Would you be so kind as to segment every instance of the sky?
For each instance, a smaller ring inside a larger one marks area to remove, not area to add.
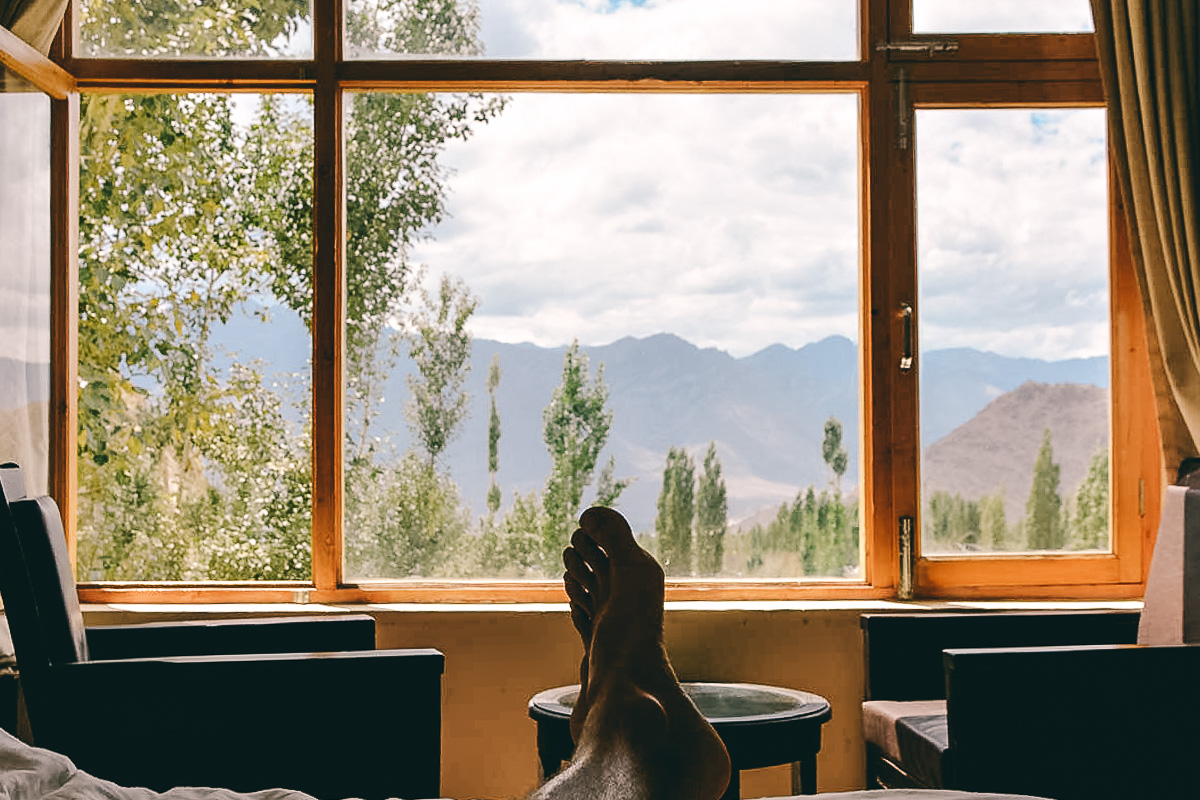
[[[444,272],[463,278],[481,300],[472,325],[475,335],[510,342],[598,345],[626,336],[666,332],[743,357],[776,342],[795,347],[835,334],[858,338],[858,98],[853,95],[588,95],[512,94],[502,115],[447,149],[450,218],[409,254],[428,267],[431,281]],[[922,349],[967,345],[1000,353],[1053,359],[1107,354],[1107,226],[1104,124],[1102,111],[939,111],[919,111],[916,122]],[[856,58],[856,2],[849,0],[479,0],[487,56],[542,58]],[[1087,30],[1088,0],[981,2],[914,0],[917,30]],[[0,289],[0,328],[42,313],[45,289],[28,281],[9,248]],[[0,227],[18,220],[10,206],[42,183],[18,149],[8,145],[0,164]],[[37,129],[8,125],[29,115],[6,96],[0,112],[0,134],[12,137],[18,127],[39,142]],[[39,336],[4,337],[31,360],[41,360],[47,346]]]
[[[777,342],[796,347],[835,334],[857,339],[858,225],[857,98],[853,95],[577,95],[513,94],[501,116],[447,149],[451,218],[410,253],[435,278],[444,271],[463,278],[481,300],[473,322],[474,335],[508,342],[605,344],[625,335],[678,334],[695,344],[745,356]],[[1106,163],[1103,112],[1097,110],[1029,111],[937,111],[917,114],[921,349],[967,345],[1007,355],[1054,359],[1103,355],[1108,352]],[[777,0],[481,0],[482,33],[489,57],[726,58],[753,54],[782,58],[855,58],[855,3],[842,0],[790,3]],[[1090,22],[1087,2],[970,3],[918,0],[917,23],[928,28],[1078,30]],[[1024,25],[1002,17],[1005,9],[1020,11]]]

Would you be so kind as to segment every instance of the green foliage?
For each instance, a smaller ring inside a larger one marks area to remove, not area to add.
[[[591,480],[600,453],[606,442],[614,414],[606,408],[608,389],[603,379],[603,364],[598,367],[595,378],[589,381],[588,359],[575,340],[565,353],[561,379],[543,413],[543,436],[552,464],[542,497],[545,519],[543,534],[543,557],[548,570],[555,569],[579,513],[584,490]]]
[[[694,462],[684,448],[671,447],[666,457],[655,525],[658,541],[658,556],[667,575],[686,576],[693,574],[692,558],[693,522],[696,513]]]
[[[345,512],[345,556],[348,573],[356,577],[456,577],[470,571],[470,566],[462,562],[459,550],[469,528],[469,519],[455,483],[413,452],[408,452],[394,465],[354,469],[347,473]]]
[[[251,2],[215,2],[193,3],[165,2],[158,0],[122,0],[118,2],[103,0],[85,0],[82,4],[82,39],[107,57],[191,56],[196,57],[260,56],[277,54],[276,41],[295,32],[302,18],[308,17],[308,0],[255,0]]]
[[[1053,452],[1050,429],[1044,429],[1042,441],[1034,465],[1033,480],[1026,504],[1025,534],[1027,546],[1034,550],[1058,550],[1064,546],[1066,539],[1062,500],[1059,493],[1060,467],[1053,460]]]
[[[462,281],[443,276],[440,282],[437,298],[423,291],[424,305],[413,316],[409,341],[409,353],[419,373],[408,377],[411,396],[406,412],[417,439],[424,449],[432,466],[456,434],[467,412],[468,395],[462,388],[470,367],[471,337],[465,325],[479,303]]]
[[[725,550],[726,570],[748,577],[845,577],[855,573],[859,565],[859,508],[857,502],[846,503],[840,493],[829,491],[817,492],[811,485],[798,493],[794,501],[780,506],[774,519],[765,526],[757,525],[745,532],[728,537]]]
[[[998,494],[984,497],[979,501],[980,523],[980,540],[984,546],[993,551],[1001,551],[1013,549],[1013,537],[1006,522],[1005,499],[1004,491]]]
[[[728,522],[727,492],[720,461],[718,457],[715,442],[710,442],[703,464],[703,470],[699,478],[696,503],[696,536],[697,570],[700,575],[716,575],[721,571],[724,552],[724,539]]]
[[[486,501],[490,521],[500,509],[502,499],[501,492],[496,482],[496,474],[499,468],[499,454],[498,447],[501,434],[500,422],[496,402],[496,391],[502,378],[498,354],[494,354],[490,363],[486,383],[490,407],[488,431],[488,445],[487,464],[489,475],[489,486]]]
[[[1107,448],[1100,448],[1092,456],[1087,474],[1076,494],[1074,503],[1075,511],[1070,540],[1072,549],[1106,549],[1109,542],[1109,460]]]
[[[825,422],[823,431],[822,450],[822,457],[833,473],[833,485],[840,493],[840,481],[848,466],[848,453],[842,445],[843,431],[842,422],[831,415]]]
[[[635,478],[615,478],[615,457],[610,456],[597,479],[596,497],[592,505],[607,507],[613,507],[623,492],[634,482]]]
[[[957,494],[953,495],[943,491],[933,492],[928,501],[923,516],[923,541],[937,550],[976,549],[981,539],[982,516],[979,502],[967,500]]]
[[[561,568],[557,563],[551,570],[543,562],[543,545],[541,533],[546,527],[545,513],[536,492],[525,495],[515,494],[513,505],[498,524],[485,522],[480,544],[481,556],[480,576],[494,578],[543,578],[555,576]]]
[[[249,125],[235,124],[235,104],[227,95],[87,95],[81,107],[79,345],[79,570],[87,579],[306,579],[311,573],[311,443],[308,376],[292,376],[278,385],[264,385],[261,367],[215,348],[213,331],[241,311],[266,318],[273,304],[295,311],[311,328],[313,284],[311,99],[263,95]],[[444,217],[447,171],[438,161],[447,141],[463,139],[502,110],[503,100],[476,95],[352,94],[346,122],[347,290],[347,558],[363,574],[460,574],[475,569],[476,556],[464,555],[465,512],[454,484],[431,465],[462,418],[461,368],[469,351],[460,313],[468,303],[444,303],[454,312],[417,317],[414,349],[423,361],[422,427],[429,462],[422,466],[382,449],[369,433],[381,385],[401,352],[394,328],[403,324],[413,287],[406,249]],[[178,5],[123,0],[85,4],[85,38],[107,52],[130,55],[229,54],[268,55],[299,26],[309,4],[297,0]],[[374,3],[350,25],[357,42],[423,38],[440,52],[479,53],[477,9],[447,0]],[[299,425],[282,408],[288,396],[298,397]]]

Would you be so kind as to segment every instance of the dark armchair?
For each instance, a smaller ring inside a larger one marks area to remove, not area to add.
[[[246,792],[275,786],[297,789],[322,798],[436,797],[439,793],[442,653],[430,649],[375,651],[373,619],[361,615],[85,628],[67,555],[60,514],[54,501],[46,497],[27,498],[18,466],[0,464],[0,586],[35,744],[68,755],[81,769],[122,784],[147,786],[160,791],[181,785],[218,786]]]
[[[1200,713],[1200,647],[1137,646],[1138,612],[1072,612],[863,615],[868,691],[863,710],[870,786],[938,788],[1035,795],[1060,800],[1135,800],[1195,796],[1199,784],[1189,763],[1200,744],[1194,721]]]

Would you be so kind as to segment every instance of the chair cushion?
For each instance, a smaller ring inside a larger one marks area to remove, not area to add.
[[[876,746],[884,755],[920,785],[930,788],[940,788],[946,785],[949,769],[949,745],[945,700],[897,701],[867,701],[863,705],[864,734],[866,741]]]

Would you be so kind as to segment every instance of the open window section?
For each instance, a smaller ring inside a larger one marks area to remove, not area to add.
[[[921,553],[926,556],[1059,551],[1110,551],[1110,415],[1109,216],[1106,122],[1104,109],[926,109],[917,111],[918,312],[920,325]]]
[[[0,242],[4,243],[3,269],[4,280],[0,287],[0,462],[13,461],[22,464],[29,490],[44,495],[48,486],[50,347],[50,98],[13,73],[0,67]]]
[[[80,0],[79,55],[98,58],[310,58],[313,54],[311,0],[277,0],[202,2],[182,0]]]
[[[671,577],[861,579],[859,417],[859,98],[857,94],[712,95],[515,94],[510,96],[364,93],[346,97],[347,331],[345,570],[347,580],[426,578],[558,579],[564,546],[580,509],[595,502],[617,505]]]
[[[473,57],[503,59],[726,60],[753,59],[820,61],[851,61],[860,58],[858,40],[859,9],[857,0],[744,0],[734,3],[723,0],[346,0],[346,52],[348,58],[379,59],[414,57]]]
[[[1089,33],[1094,31],[1089,0],[995,0],[988,2],[956,0],[912,0],[912,31],[918,34],[941,33],[984,34]]]
[[[78,535],[78,572],[81,580],[307,580],[311,574],[311,392],[312,114],[310,98],[298,95],[106,94],[84,96],[80,121]]]

